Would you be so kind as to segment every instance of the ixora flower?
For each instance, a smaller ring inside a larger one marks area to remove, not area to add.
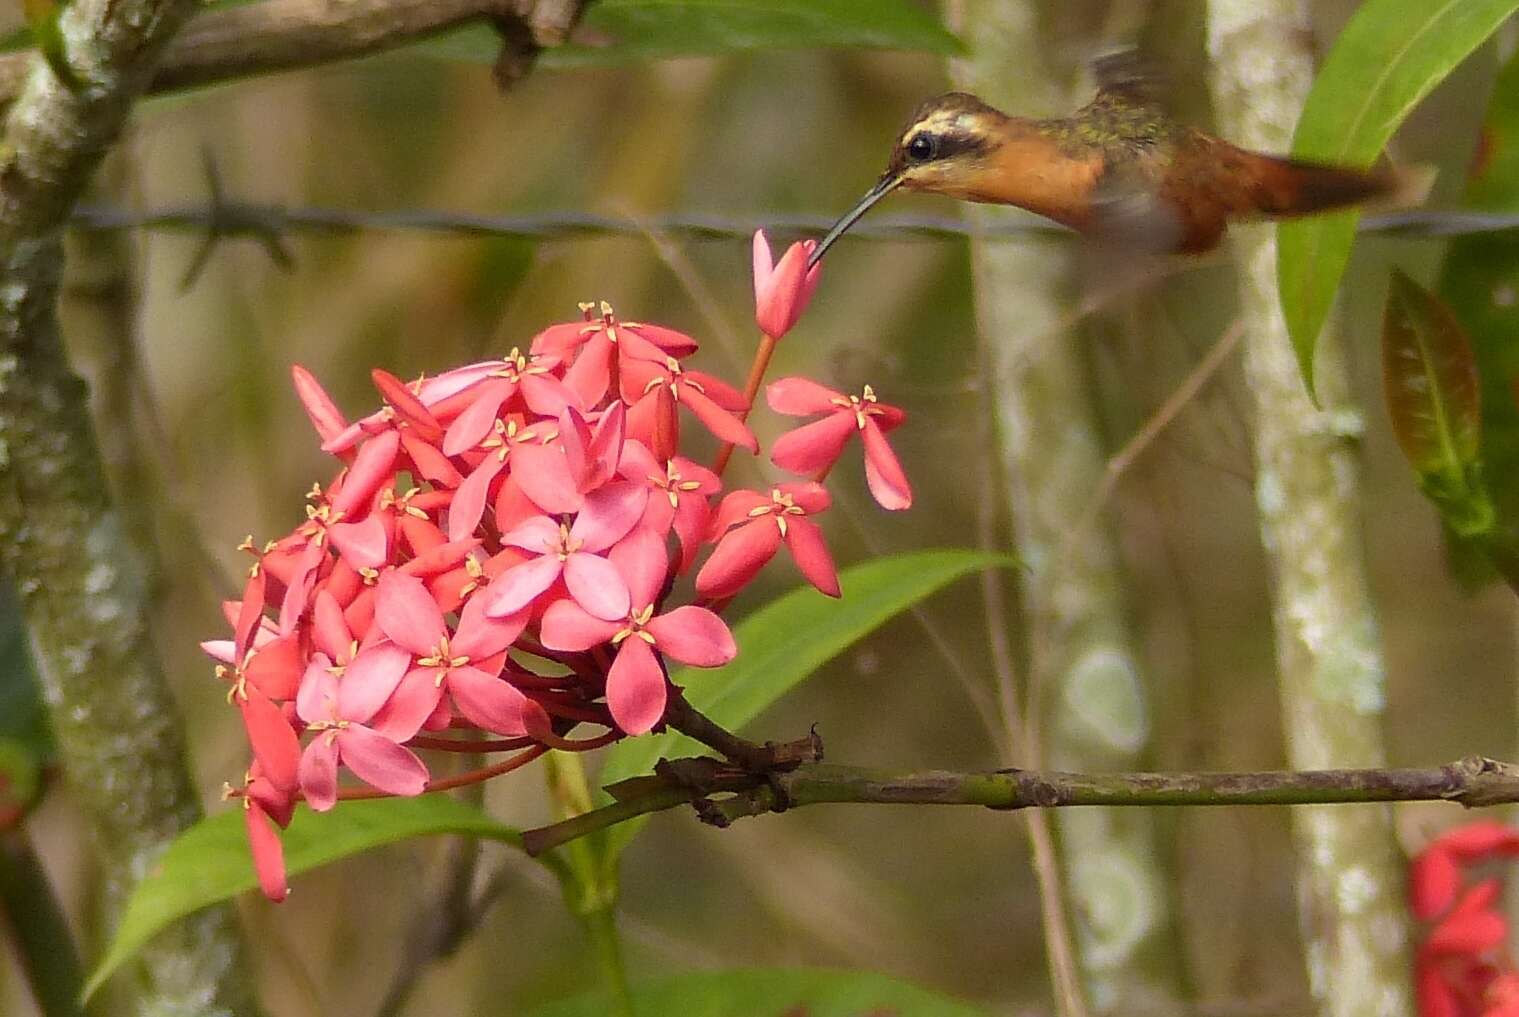
[[[821,264],[808,269],[806,263],[817,243],[811,240],[792,244],[777,263],[773,262],[769,240],[761,229],[754,234],[752,245],[756,324],[762,332],[773,340],[778,340],[793,328],[810,301],[820,278]]]
[[[758,452],[745,420],[774,340],[794,325],[818,281],[804,269],[809,245],[795,245],[773,266],[762,234],[756,238],[756,317],[767,334],[746,392],[683,364],[697,343],[674,328],[619,320],[607,304],[582,304],[583,319],[551,326],[505,356],[406,382],[384,370],[370,373],[382,406],[352,421],[303,367],[292,371],[297,396],[334,468],[326,482],[312,487],[302,520],[283,538],[239,547],[254,558],[240,599],[223,604],[230,637],[203,642],[240,716],[252,759],[239,785],[226,791],[241,803],[259,886],[274,901],[287,894],[281,835],[299,802],[324,811],[346,797],[412,796],[436,787],[429,762],[439,753],[515,753],[472,772],[450,772],[447,787],[483,780],[526,764],[547,751],[584,751],[661,727],[673,695],[670,664],[720,668],[740,651],[720,613],[784,543],[809,581],[829,595],[840,595],[836,570],[814,517],[829,506],[828,491],[816,480],[724,493],[722,465],[699,465],[676,419],[683,406],[722,443]],[[784,439],[775,461],[786,468],[830,466],[851,430],[862,433],[873,488],[886,505],[904,508],[911,490],[881,436],[902,421],[898,410],[790,378],[781,387],[780,411],[828,414]],[[676,581],[710,550],[695,579],[697,605]]]
[[[884,509],[901,510],[911,507],[912,491],[907,477],[884,435],[904,423],[905,413],[899,409],[879,402],[871,385],[865,385],[861,396],[845,395],[802,377],[787,377],[769,385],[766,399],[773,411],[790,416],[828,415],[781,436],[772,447],[771,462],[790,472],[819,478],[833,467],[851,436],[859,433],[864,447],[867,484],[874,498]]]
[[[1426,923],[1426,930],[1415,957],[1415,985],[1421,1017],[1519,1017],[1519,970],[1515,970],[1508,946],[1509,923],[1501,908],[1501,882],[1498,878],[1470,879],[1470,868],[1519,857],[1519,832],[1495,821],[1481,821],[1461,826],[1437,838],[1411,862],[1409,874],[1410,907],[1415,917]]]

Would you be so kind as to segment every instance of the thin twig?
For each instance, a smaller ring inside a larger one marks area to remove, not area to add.
[[[1067,543],[1075,543],[1089,530],[1110,498],[1119,480],[1214,376],[1235,350],[1244,334],[1243,321],[1235,318],[1208,353],[1188,374],[1176,389],[1123,447],[1108,460],[1100,482],[1078,522],[1070,531]]]
[[[533,855],[635,817],[697,802],[701,818],[715,825],[784,808],[826,803],[945,805],[972,805],[998,810],[1086,806],[1141,807],[1347,804],[1405,801],[1450,801],[1470,808],[1519,803],[1519,766],[1475,755],[1438,767],[1278,771],[1079,774],[1057,771],[1015,770],[987,772],[930,771],[907,774],[822,763],[804,763],[791,770],[751,777],[745,787],[734,771],[713,760],[677,760],[673,766],[682,774],[682,786],[666,785],[555,824],[523,833],[524,847]],[[692,775],[703,772],[713,775],[713,790],[727,795],[711,800]]]

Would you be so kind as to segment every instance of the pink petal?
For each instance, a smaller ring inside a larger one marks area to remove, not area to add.
[[[487,731],[512,737],[521,737],[527,733],[523,718],[526,697],[506,681],[468,666],[451,669],[447,681],[450,694],[460,713],[473,724]]]
[[[285,866],[281,841],[264,809],[255,801],[249,798],[245,800],[244,814],[246,831],[255,872],[262,892],[271,901],[282,902],[288,894]]]
[[[443,691],[437,680],[438,668],[414,668],[406,674],[385,706],[372,717],[368,725],[373,730],[398,743],[407,741],[418,733],[438,709],[443,699]]]
[[[821,592],[834,598],[842,596],[835,566],[824,542],[820,528],[808,519],[793,516],[789,518],[785,540],[800,571]]]
[[[330,732],[322,732],[307,746],[300,759],[299,772],[299,782],[302,794],[314,811],[323,812],[331,809],[337,802],[337,773],[338,749]]]
[[[721,618],[710,610],[692,605],[685,605],[650,620],[644,628],[655,637],[657,648],[667,656],[684,663],[700,667],[716,667],[727,663],[736,657],[737,648],[731,632]]]
[[[767,403],[773,411],[784,415],[803,416],[835,411],[841,408],[834,400],[842,400],[847,404],[848,398],[844,393],[833,390],[805,377],[795,376],[777,380],[769,385],[766,390]]]
[[[377,368],[371,370],[372,382],[397,416],[410,425],[409,430],[415,433],[425,441],[431,442],[441,438],[442,428],[436,419],[407,384],[388,372]]]
[[[270,699],[279,701],[288,700],[294,696],[304,671],[304,661],[298,634],[294,633],[262,644],[243,668],[243,676],[249,684],[257,688]]]
[[[338,730],[337,743],[342,761],[359,779],[375,788],[400,796],[415,796],[425,790],[429,777],[426,767],[412,752],[380,734],[362,725],[353,724]]]
[[[446,637],[447,631],[441,610],[421,579],[392,570],[384,574],[378,584],[375,607],[375,622],[391,640],[415,654],[425,656],[435,651]]]
[[[698,343],[689,335],[667,327],[640,322],[624,322],[621,331],[632,331],[661,349],[668,356],[683,357],[695,352],[698,348]]]
[[[745,412],[749,408],[741,392],[720,378],[701,371],[692,370],[684,372],[684,378],[689,382],[696,382],[712,402],[725,410],[735,413]]]
[[[413,472],[440,488],[455,489],[462,480],[461,474],[438,447],[421,436],[414,427],[402,431],[402,444],[414,467]]]
[[[329,723],[338,720],[338,700],[337,677],[330,671],[331,661],[322,654],[314,656],[308,665],[295,701],[297,716],[307,724]]]
[[[521,381],[521,390],[528,408],[535,414],[556,419],[566,408],[585,409],[580,396],[562,381],[551,376],[540,374],[526,374]]]
[[[383,521],[373,512],[357,523],[338,523],[328,527],[327,531],[334,547],[344,560],[357,569],[377,569],[388,561],[389,536]]]
[[[369,439],[361,445],[338,494],[332,499],[331,510],[342,518],[360,515],[367,510],[372,498],[382,485],[391,478],[400,446],[400,436],[395,430],[389,429]]]
[[[721,441],[741,447],[752,453],[758,453],[757,440],[747,426],[734,415],[720,406],[704,393],[684,384],[680,390],[680,402],[692,411],[695,416]]]
[[[559,651],[580,652],[609,641],[621,628],[621,622],[603,620],[590,615],[574,601],[561,599],[554,602],[545,610],[540,623],[540,638],[546,648]]]
[[[638,484],[647,485],[662,481],[666,476],[666,470],[655,458],[643,442],[635,439],[625,439],[622,449],[619,464],[619,472],[625,479]]]
[[[520,612],[552,586],[565,567],[556,554],[546,554],[508,569],[486,587],[484,610],[489,617],[500,618]]]
[[[794,326],[810,296],[806,268],[807,250],[800,244],[792,244],[765,280],[763,286],[756,285],[756,303],[755,320],[760,330],[773,339],[780,339]]]
[[[493,379],[479,387],[476,399],[449,425],[444,437],[442,450],[445,455],[456,456],[477,446],[491,434],[502,405],[516,392],[517,384],[509,379]]]
[[[490,486],[505,466],[505,461],[493,453],[488,455],[460,484],[449,507],[448,522],[450,540],[460,540],[474,534],[483,516],[488,499]]]
[[[263,617],[267,579],[265,571],[261,568],[255,568],[245,585],[242,599],[239,603],[234,622],[234,641],[236,658],[240,661],[245,656],[250,645],[255,631],[259,628]]]
[[[711,510],[705,497],[688,493],[683,495],[674,515],[673,524],[681,549],[677,572],[682,574],[689,570],[710,527]]]
[[[380,642],[367,647],[346,667],[338,685],[338,714],[342,719],[362,723],[368,722],[390,698],[411,666],[412,656],[410,652],[392,642]]]
[[[536,335],[531,342],[530,349],[531,354],[550,356],[566,361],[579,346],[585,342],[586,334],[582,331],[585,326],[584,320],[551,325]]]
[[[1416,968],[1415,980],[1416,986],[1417,1010],[1419,1017],[1461,1017],[1463,1011],[1457,993],[1446,981],[1439,966],[1421,963]]]
[[[305,411],[322,441],[331,440],[343,432],[348,425],[342,413],[314,376],[301,365],[292,365],[291,372],[293,385]]]
[[[578,397],[582,406],[594,406],[601,402],[610,384],[610,364],[616,348],[603,331],[597,331],[582,348],[579,355],[564,376],[565,383]]]
[[[1478,820],[1455,828],[1440,836],[1434,843],[1451,852],[1459,859],[1472,860],[1493,854],[1512,855],[1519,853],[1519,830],[1495,820]]]
[[[278,623],[280,634],[287,635],[293,633],[297,623],[305,611],[316,573],[326,558],[326,549],[320,544],[312,540],[301,550],[296,564],[287,582],[286,592],[281,604]]]
[[[792,473],[813,476],[831,468],[842,453],[847,442],[857,431],[854,415],[846,411],[835,413],[787,432],[772,444],[771,460],[779,467]]]
[[[714,551],[698,573],[695,583],[697,592],[705,597],[716,599],[734,596],[773,557],[782,539],[772,518],[761,518],[735,528],[722,537]]]
[[[1409,904],[1414,917],[1421,921],[1429,921],[1447,912],[1456,901],[1462,882],[1461,869],[1452,854],[1436,844],[1415,857],[1409,867]]]
[[[607,484],[586,495],[583,507],[571,527],[570,534],[587,551],[596,552],[604,550],[623,538],[641,518],[649,495],[647,487],[620,481]]]
[[[587,485],[584,481],[589,465],[589,447],[591,443],[591,432],[583,414],[573,408],[566,408],[559,417],[558,443],[564,455],[578,492],[583,492],[593,485]]]
[[[862,436],[864,445],[867,484],[876,501],[884,508],[890,510],[905,510],[912,505],[912,493],[910,484],[896,456],[874,419],[867,418]]]
[[[353,637],[344,619],[342,609],[333,595],[325,588],[317,592],[314,604],[312,630],[313,645],[334,661],[347,658],[351,652]]]
[[[1474,955],[1498,947],[1508,938],[1508,924],[1505,918],[1494,911],[1483,911],[1454,914],[1437,925],[1424,941],[1422,949],[1431,955]]]
[[[732,526],[743,523],[753,518],[750,514],[756,509],[770,505],[772,500],[769,495],[750,490],[738,490],[730,493],[721,500],[712,523],[710,539],[718,539]]]
[[[817,515],[831,506],[831,496],[822,484],[815,482],[794,482],[777,485],[782,494],[789,495],[797,506],[802,508],[808,515]]]
[[[510,647],[525,629],[531,614],[525,610],[495,618],[485,615],[486,599],[482,591],[471,596],[462,607],[459,623],[450,644],[452,652],[477,660],[493,656]]]
[[[650,530],[637,529],[610,550],[608,557],[618,569],[628,588],[632,608],[637,611],[652,605],[662,589],[668,573],[668,559],[663,538]]]
[[[628,589],[615,566],[605,558],[584,552],[570,554],[564,566],[565,584],[572,597],[591,615],[609,621],[619,621],[629,617],[630,601]],[[500,584],[498,580],[492,584],[491,589]]]
[[[624,641],[607,675],[606,700],[613,719],[626,734],[635,735],[647,732],[662,718],[666,702],[666,678],[653,652],[643,639],[632,637]]]
[[[617,472],[625,435],[625,407],[619,400],[606,410],[597,424],[586,452],[587,460],[585,472],[581,477],[581,489],[585,492],[607,483]]]
[[[771,277],[774,271],[774,263],[767,235],[762,229],[756,231],[752,240],[752,274],[755,302],[757,306],[768,295]]]
[[[545,513],[557,514],[577,511],[581,506],[583,499],[565,452],[556,445],[528,445],[515,448],[510,459],[511,474],[526,495]]]
[[[295,731],[278,706],[253,687],[245,685],[244,694],[236,698],[251,747],[265,777],[276,787],[282,789],[293,789],[297,782],[297,768],[301,750]]]
[[[535,515],[523,520],[501,536],[502,545],[519,548],[537,555],[556,551],[560,542],[560,525],[543,515]]]

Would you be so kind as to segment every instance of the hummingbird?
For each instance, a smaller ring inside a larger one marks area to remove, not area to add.
[[[1007,115],[968,92],[951,92],[922,102],[899,135],[881,179],[825,234],[810,256],[809,267],[872,206],[898,188],[939,194],[966,201],[1017,206],[1050,219],[1088,237],[1137,245],[1155,253],[1201,254],[1217,247],[1230,221],[1310,215],[1393,195],[1413,185],[1402,173],[1364,170],[1252,152],[1174,119],[1157,99],[1153,79],[1134,71],[1134,60],[1120,53],[1095,64],[1098,87],[1094,100],[1066,118],[1034,119]]]

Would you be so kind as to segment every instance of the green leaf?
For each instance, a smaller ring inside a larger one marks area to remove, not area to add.
[[[695,707],[729,729],[738,729],[834,657],[896,615],[959,578],[987,568],[1015,566],[1011,557],[976,551],[951,549],[920,552],[879,559],[847,569],[840,575],[844,596],[836,601],[807,586],[783,596],[746,617],[734,630],[740,656],[727,666],[712,670],[685,668],[671,675]],[[705,747],[678,733],[669,732],[621,741],[608,751],[599,779],[602,785],[649,773],[659,758],[705,753]],[[643,816],[610,829],[607,856],[612,864],[647,819]]]
[[[1307,99],[1292,146],[1294,157],[1369,168],[1410,111],[1519,7],[1519,0],[1366,0],[1346,26],[1329,53]],[[1283,312],[1305,382],[1312,388],[1313,360],[1317,339],[1348,261],[1358,215],[1353,211],[1281,224],[1278,229],[1278,275]]]
[[[678,1015],[682,1017],[781,1017],[804,1014],[808,1017],[866,1017],[889,1014],[893,1017],[987,1017],[987,1012],[952,998],[879,973],[811,968],[772,968],[697,972],[650,980],[633,986],[632,997],[638,1015]],[[592,993],[557,1001],[532,1012],[531,1017],[601,1017],[616,1010],[604,994]]]
[[[1491,555],[1495,549],[1506,557],[1519,554],[1519,407],[1515,403],[1519,371],[1519,256],[1519,243],[1511,233],[1460,237],[1450,244],[1438,290],[1470,338],[1481,394],[1480,458],[1484,483],[1497,511],[1496,532],[1481,550]],[[1519,58],[1511,58],[1498,77],[1483,129],[1482,155],[1462,204],[1484,212],[1519,212]],[[1455,545],[1457,567],[1471,564],[1471,548]]]
[[[1482,483],[1478,457],[1481,429],[1479,385],[1474,357],[1466,333],[1444,302],[1418,285],[1400,270],[1394,270],[1383,326],[1384,391],[1395,435],[1424,489],[1456,534],[1469,537],[1486,533],[1494,523],[1494,509]]]
[[[545,51],[539,58],[539,68],[567,69],[679,57],[720,55],[740,51],[850,47],[913,50],[947,55],[962,52],[962,45],[924,6],[908,0],[601,0],[588,10],[576,42]],[[485,25],[468,26],[418,44],[413,50],[442,58],[492,63],[500,50],[499,38]]]
[[[257,884],[246,839],[241,808],[230,808],[207,818],[184,832],[168,847],[156,866],[133,891],[108,950],[84,988],[86,998],[153,936],[175,920],[254,888]],[[282,837],[287,870],[292,876],[379,846],[422,835],[457,834],[519,844],[519,833],[472,806],[441,794],[348,802],[327,813],[315,813],[301,806]]]

